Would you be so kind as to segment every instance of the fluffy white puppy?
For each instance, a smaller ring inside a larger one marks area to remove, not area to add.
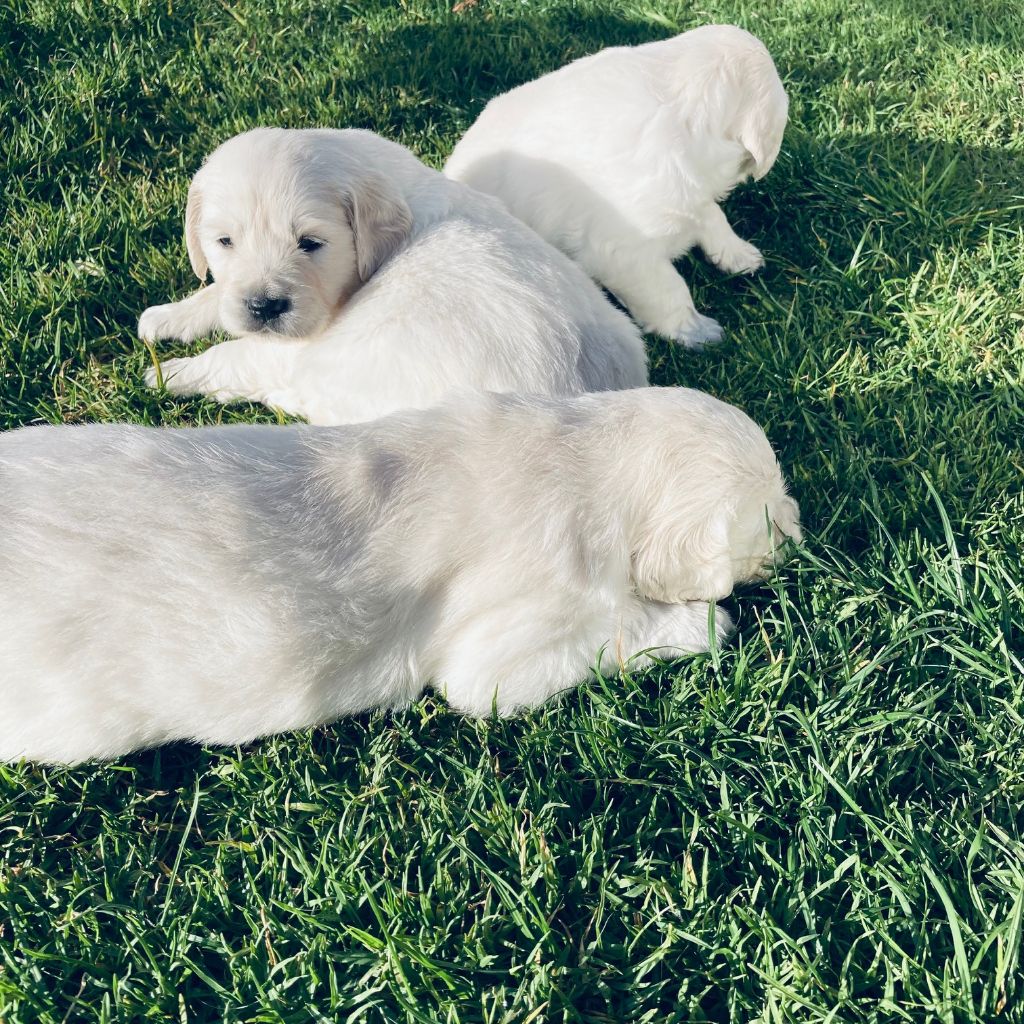
[[[727,272],[753,272],[764,264],[759,250],[736,235],[718,204],[745,177],[763,178],[777,158],[787,118],[788,99],[768,51],[754,36],[734,26],[710,25],[661,41],[634,47],[611,48],[581,59],[492,100],[453,151],[444,172],[504,201],[509,209],[549,241],[579,261],[589,274],[615,294],[647,329],[692,347],[721,337],[719,323],[697,313],[688,287],[671,262],[698,244],[710,260]]]
[[[729,618],[708,603],[731,592],[734,581],[758,577],[784,536],[799,537],[798,513],[764,433],[742,412],[694,390],[646,389],[560,399],[474,394],[427,411],[405,411],[372,423],[335,428],[238,426],[175,430],[122,425],[31,427],[0,436],[0,758],[70,762],[119,754],[178,738],[229,745],[372,708],[402,708],[433,684],[456,710],[476,716],[530,708],[585,678],[603,646],[611,669],[640,651],[662,656],[708,649],[710,625],[723,634]]]
[[[211,271],[215,282],[182,301],[146,309],[138,325],[142,339],[193,339],[219,328],[238,336],[191,358],[165,360],[159,377],[172,393],[202,393],[224,402],[242,399],[263,402],[322,425],[367,421],[398,409],[428,407],[452,391],[469,388],[557,395],[646,385],[646,360],[641,335],[573,262],[510,215],[499,203],[426,167],[405,148],[366,131],[261,129],[231,138],[211,155],[191,183],[186,214],[186,242],[192,266],[201,280]],[[159,379],[154,367],[146,378],[152,386]]]

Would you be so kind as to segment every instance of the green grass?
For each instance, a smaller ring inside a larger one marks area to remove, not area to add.
[[[370,127],[399,139],[437,166],[490,95],[606,44],[645,42],[710,20],[740,22],[767,41],[790,91],[792,119],[780,161],[769,177],[729,200],[730,216],[770,257],[758,279],[726,279],[697,260],[685,262],[700,307],[726,324],[729,340],[702,356],[651,341],[655,380],[697,386],[742,406],[766,427],[794,484],[809,532],[806,549],[774,585],[736,595],[739,635],[721,652],[625,679],[601,680],[518,722],[465,722],[429,697],[405,714],[359,718],[235,751],[175,746],[73,771],[0,766],[0,1021],[6,1024],[112,1021],[582,1022],[1024,1021],[1024,497],[1024,20],[1017,0],[838,0],[478,3],[457,14],[431,0],[383,3],[9,0],[0,10],[3,244],[0,250],[0,429],[38,421],[126,420],[173,425],[274,418],[264,409],[174,399],[139,387],[149,356],[132,331],[140,309],[193,287],[180,233],[187,180],[205,153],[231,133],[260,123]]]

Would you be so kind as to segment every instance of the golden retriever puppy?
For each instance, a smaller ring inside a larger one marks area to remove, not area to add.
[[[559,398],[470,393],[426,411],[404,411],[371,423],[330,428],[246,425],[185,430],[112,425],[30,427],[0,435],[0,759],[76,762],[181,739],[229,745],[371,709],[404,707],[433,685],[454,709],[472,715],[519,713],[586,679],[604,649],[605,668],[708,649],[711,630],[723,635],[729,617],[712,605],[739,581],[760,577],[785,537],[799,538],[798,513],[764,433],[742,412],[698,391],[645,388]]]
[[[610,290],[648,330],[693,347],[721,338],[719,323],[698,313],[686,283],[672,262],[696,245],[720,268],[730,273],[752,273],[764,264],[758,249],[735,234],[718,203],[746,177],[763,178],[776,160],[787,120],[788,99],[768,51],[753,35],[730,25],[708,25],[664,41],[607,49],[579,60],[492,100],[453,151],[444,171],[451,177],[500,198],[514,214],[581,264],[591,276]]]
[[[221,401],[256,400],[322,425],[366,421],[399,409],[429,407],[454,390],[480,389],[556,395],[643,386],[648,380],[641,334],[573,262],[508,213],[499,203],[426,167],[405,148],[366,131],[261,129],[239,135],[218,148],[194,177],[186,210],[186,241],[193,268],[201,280],[212,270],[214,282],[184,300],[147,309],[138,323],[141,338],[190,340],[220,329],[237,336],[190,358],[169,359],[147,373],[147,382],[180,394],[203,393]]]

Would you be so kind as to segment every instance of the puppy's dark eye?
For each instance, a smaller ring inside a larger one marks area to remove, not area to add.
[[[303,236],[298,241],[298,247],[302,252],[309,253],[315,252],[324,246],[324,242],[318,239],[308,236]]]
[[[232,239],[228,236],[220,236],[217,240],[220,245],[226,248],[231,248],[233,243],[232,244]]]

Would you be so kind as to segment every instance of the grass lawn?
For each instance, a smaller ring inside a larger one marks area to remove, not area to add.
[[[173,399],[139,386],[149,357],[133,330],[142,308],[193,288],[181,233],[187,181],[204,154],[232,133],[258,124],[360,126],[389,134],[438,166],[489,96],[604,45],[652,40],[711,20],[741,23],[768,43],[791,95],[791,123],[779,162],[766,181],[740,189],[726,206],[738,230],[765,250],[769,267],[755,280],[726,278],[697,259],[684,261],[699,307],[727,326],[727,341],[699,356],[650,341],[655,382],[698,386],[741,406],[764,426],[783,459],[808,526],[807,550],[772,585],[735,596],[738,634],[719,654],[593,684],[518,722],[465,722],[429,697],[405,714],[368,716],[234,750],[175,746],[77,770],[0,766],[0,1022],[525,1022],[1024,1021],[1024,498],[1024,17],[1018,0],[808,0],[676,2],[445,2],[9,0],[0,8],[0,175],[5,243],[0,250],[0,426],[116,419],[164,425],[274,419],[262,408]]]

